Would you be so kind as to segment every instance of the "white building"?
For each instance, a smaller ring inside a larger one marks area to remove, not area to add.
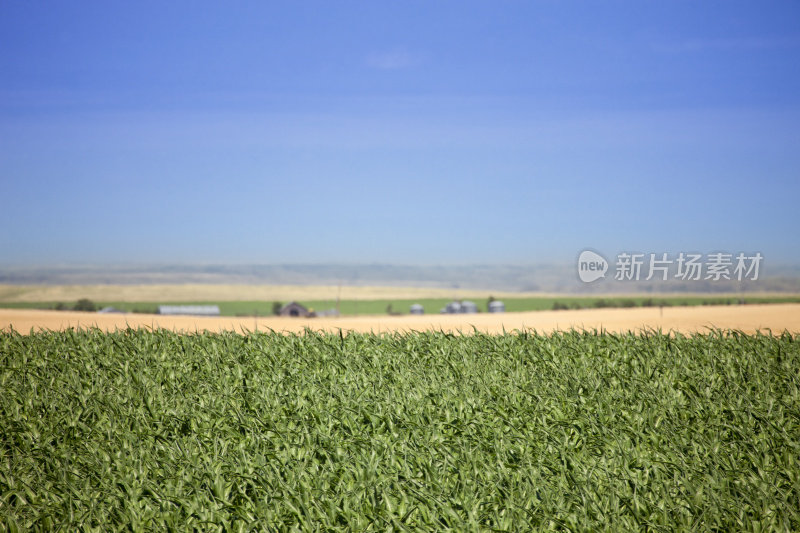
[[[158,308],[158,314],[165,315],[180,315],[203,316],[220,316],[220,310],[218,305],[160,305]]]

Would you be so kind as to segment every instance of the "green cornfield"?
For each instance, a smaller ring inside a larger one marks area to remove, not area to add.
[[[714,331],[691,336],[573,331],[547,335],[517,331],[501,335],[436,333],[358,334],[194,333],[129,329],[113,333],[77,330],[33,333],[0,332],[0,531],[465,531],[596,530],[798,531],[800,520],[800,336]]]

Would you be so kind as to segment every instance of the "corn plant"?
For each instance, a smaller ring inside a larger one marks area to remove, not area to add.
[[[502,335],[436,333],[355,334],[201,333],[184,335],[162,330],[127,330],[110,333],[93,330],[0,334],[0,530],[11,531],[427,531],[607,530],[800,531],[800,341],[797,336],[714,331],[702,335],[624,334],[573,331],[544,336],[523,330]]]

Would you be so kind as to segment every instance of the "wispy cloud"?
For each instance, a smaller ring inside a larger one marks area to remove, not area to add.
[[[378,52],[373,52],[367,56],[366,62],[369,67],[384,70],[393,70],[409,68],[419,64],[419,58],[404,49],[395,49],[390,51]]]

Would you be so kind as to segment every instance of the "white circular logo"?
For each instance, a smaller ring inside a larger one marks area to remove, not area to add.
[[[578,261],[578,273],[579,277],[582,282],[589,283],[605,277],[608,267],[608,263],[605,258],[593,251],[589,250],[583,250],[579,256]]]

